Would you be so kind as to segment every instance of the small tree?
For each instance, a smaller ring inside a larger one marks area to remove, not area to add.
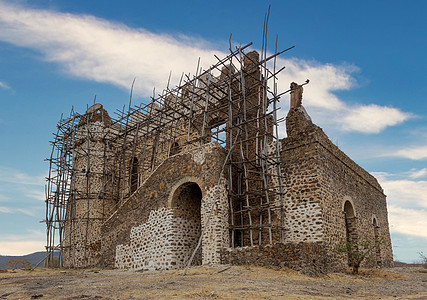
[[[7,268],[11,268],[12,270],[19,269],[30,270],[31,268],[31,264],[28,260],[20,258],[16,258],[18,259],[10,259],[7,264]]]
[[[424,268],[427,268],[427,258],[426,254],[425,256],[423,252],[418,252],[419,255],[421,259],[421,264],[422,264]]]
[[[336,251],[339,253],[346,253],[348,256],[348,263],[352,270],[352,274],[358,274],[360,266],[364,259],[384,241],[384,238],[383,238],[373,243],[373,242],[367,240],[356,242],[345,240],[341,241],[336,247]]]

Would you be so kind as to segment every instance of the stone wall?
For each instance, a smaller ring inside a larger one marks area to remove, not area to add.
[[[346,226],[344,210],[344,204],[348,201],[353,208],[355,217],[352,226],[354,226],[357,237],[359,242],[368,242],[372,245],[380,239],[384,240],[380,243],[380,257],[377,258],[374,250],[361,265],[367,267],[373,267],[377,266],[392,267],[393,261],[387,211],[386,197],[376,179],[346,156],[345,154],[329,141],[323,132],[318,132],[318,159],[323,211],[323,218],[325,221],[325,242],[330,245],[338,243],[346,237]],[[378,234],[377,241],[375,241],[375,229],[373,223],[375,217],[378,227]]]
[[[225,264],[240,265],[252,265],[274,267],[287,267],[300,272],[310,275],[315,275],[331,271],[329,255],[325,246],[320,242],[302,242],[298,243],[281,243],[265,246],[242,247],[233,249],[230,248],[221,250],[221,262]]]
[[[347,257],[335,251],[337,244],[346,240],[347,236],[344,209],[344,204],[347,200],[354,208],[355,216],[352,226],[360,241],[367,241],[372,244],[380,239],[384,239],[377,254],[374,250],[365,261],[363,266],[374,267],[378,263],[383,266],[392,266],[392,253],[387,214],[386,199],[380,186],[374,177],[360,167],[333,144],[319,127],[315,125],[305,116],[306,112],[299,109],[288,114],[287,121],[289,136],[282,140],[282,162],[287,185],[286,218],[287,232],[286,241],[322,241],[332,257],[331,262],[331,269],[338,269],[347,265]],[[373,223],[374,217],[378,226],[376,239]],[[303,130],[299,129],[297,124],[303,124]]]
[[[309,135],[300,134],[298,139],[289,137],[282,140],[282,150],[281,154],[282,164],[282,171],[284,175],[284,184],[287,188],[285,202],[285,240],[291,242],[303,242],[307,241],[314,242],[323,240],[323,219],[321,203],[321,196],[319,186],[319,182],[318,167],[316,159],[317,155],[317,149],[311,144],[305,142]]]
[[[130,245],[125,245],[121,244],[116,246],[115,267],[120,268],[145,269],[160,269],[183,268],[190,257],[200,237],[200,222],[191,222],[179,217],[174,217],[174,209],[166,208],[159,208],[161,209],[151,211],[147,222],[138,226],[132,228],[130,234]],[[192,262],[196,265],[201,264],[201,250]]]
[[[101,257],[101,228],[104,218],[112,213],[115,203],[111,196],[112,183],[111,179],[112,169],[111,159],[113,155],[112,151],[105,143],[103,137],[109,129],[108,125],[111,121],[106,111],[102,109],[102,106],[98,105],[97,110],[90,111],[82,118],[78,128],[75,145],[73,151],[73,177],[71,182],[70,195],[68,199],[64,230],[64,267],[86,267],[96,265]]]
[[[256,145],[254,139],[245,147],[236,147],[230,153],[231,162],[242,154],[250,160],[256,159],[257,147],[266,151],[270,159],[267,164],[268,180],[266,188],[260,182],[257,168],[247,171],[248,193],[253,195],[247,198],[248,203],[233,203],[233,210],[241,213],[239,220],[230,217],[229,196],[237,192],[244,172],[232,166],[226,173],[232,189],[228,191],[227,181],[222,170],[227,151],[216,142],[204,144],[212,136],[211,128],[225,126],[225,120],[216,115],[208,116],[208,128],[198,128],[203,114],[195,112],[190,129],[188,122],[180,120],[149,133],[152,126],[149,122],[116,144],[105,144],[105,130],[122,130],[111,126],[111,122],[102,107],[93,115],[82,118],[74,150],[73,179],[75,190],[67,212],[67,222],[65,228],[65,266],[81,267],[94,266],[140,269],[168,269],[185,267],[199,240],[202,246],[196,253],[193,264],[215,264],[222,263],[285,266],[307,273],[318,273],[339,269],[347,264],[347,258],[334,250],[337,244],[345,240],[374,242],[384,240],[366,260],[364,266],[392,266],[392,255],[385,196],[376,179],[349,158],[333,144],[319,127],[313,124],[302,104],[302,86],[294,85],[292,107],[286,119],[288,137],[277,143],[267,139]],[[259,70],[250,60],[258,60],[258,54],[253,53],[245,60],[245,70],[251,74],[247,92],[248,117],[255,128],[255,108],[261,91],[256,87],[260,77]],[[267,224],[271,225],[273,244],[269,246],[243,247],[230,250],[230,220],[234,220],[234,228],[242,226],[239,232],[241,245],[270,243]],[[265,209],[253,209],[251,213],[252,227],[245,229],[250,213],[244,213],[242,208],[247,205],[254,207],[261,206],[256,192],[269,187],[266,197],[273,203],[272,213]],[[132,116],[130,126],[146,117],[139,112]],[[273,120],[260,118],[267,126],[263,130],[271,131]],[[282,177],[278,177],[276,164],[279,158]],[[159,115],[159,124],[167,124],[168,119]],[[282,198],[278,187],[281,179],[283,183]],[[284,226],[284,243],[282,243],[282,221]],[[156,112],[159,108],[154,105],[150,108]],[[351,215],[345,208],[351,205]],[[172,139],[172,128],[176,128]],[[276,156],[278,148],[281,157]]]
[[[219,263],[219,250],[228,246],[228,206],[225,182],[221,175],[221,169],[225,156],[224,150],[216,142],[197,149],[177,154],[169,158],[155,170],[129,199],[122,203],[119,211],[108,220],[103,227],[103,265],[120,267],[168,269],[173,268],[182,268],[187,262],[197,242],[209,216],[210,220],[203,236],[201,251],[192,262],[196,264]],[[201,193],[198,206],[196,201],[187,195],[186,188],[197,185]],[[211,215],[212,206],[214,210]]]

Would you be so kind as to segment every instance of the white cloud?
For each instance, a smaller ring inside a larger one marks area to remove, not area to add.
[[[144,95],[151,95],[154,86],[165,86],[170,70],[174,70],[172,82],[178,83],[181,72],[195,72],[198,56],[207,66],[216,61],[213,54],[220,52],[209,49],[205,41],[182,36],[174,37],[164,34],[154,34],[143,29],[133,29],[121,24],[110,22],[89,15],[75,15],[44,10],[29,9],[0,2],[0,39],[19,46],[28,47],[40,51],[48,61],[59,63],[65,71],[76,76],[103,82],[108,82],[129,89],[134,77],[137,77],[135,92]]]
[[[10,213],[13,211],[8,207],[0,206],[0,213]]]
[[[9,255],[18,256],[30,254],[34,252],[43,251],[45,250],[45,241],[41,240],[36,240],[14,241],[1,241],[0,251],[0,255]]]
[[[310,79],[310,84],[304,88],[304,102],[307,106],[318,107],[329,110],[339,110],[344,108],[345,104],[335,95],[331,92],[341,90],[348,90],[354,86],[354,80],[350,74],[358,70],[355,66],[343,65],[339,66],[328,64],[321,64],[315,61],[307,61],[299,59],[283,59],[279,58],[277,61],[279,68],[286,65],[286,69],[278,75],[279,85],[282,90],[287,90],[291,82],[303,83],[306,79]]]
[[[390,229],[393,232],[422,237],[427,238],[427,229],[427,181],[423,180],[414,180],[423,177],[427,171],[424,167],[423,169],[412,169],[407,172],[397,173],[393,174],[384,172],[373,172],[372,174],[376,177],[383,188],[387,197],[389,217]]]
[[[165,87],[169,73],[172,69],[171,85],[177,84],[182,72],[186,73],[194,73],[198,57],[201,57],[202,64],[206,67],[215,62],[214,53],[221,57],[226,53],[216,50],[206,41],[185,36],[173,36],[165,34],[155,34],[143,29],[135,29],[88,15],[76,15],[45,10],[37,10],[9,4],[0,1],[0,40],[39,51],[47,61],[54,62],[61,66],[64,71],[75,76],[101,82],[107,82],[129,90],[133,78],[137,78],[134,90],[136,95],[151,96],[153,87]],[[371,105],[350,107],[341,101],[333,92],[340,90],[347,90],[355,86],[355,81],[351,74],[359,70],[352,65],[335,65],[303,60],[294,58],[286,59],[278,58],[278,65],[286,65],[287,69],[279,75],[279,86],[281,91],[287,90],[291,81],[302,82],[309,78],[311,84],[305,89],[304,103],[315,116],[315,120],[341,126],[343,130],[351,130],[375,134],[388,126],[399,124],[410,116],[394,108]],[[280,114],[283,118],[287,111],[288,101],[282,101],[283,108]],[[375,113],[375,118],[370,117]]]
[[[44,201],[46,199],[45,194],[42,190],[28,190],[25,195],[30,198],[32,198],[38,200]]]
[[[395,108],[372,104],[370,105],[356,106],[347,108],[347,115],[344,116],[342,120],[344,130],[351,131],[357,131],[367,133],[378,133],[385,129],[386,127],[396,125],[403,122],[412,116]]]
[[[426,176],[427,174],[427,168],[424,168],[419,170],[413,169],[410,170],[410,175],[409,173],[410,178],[415,179],[421,178]]]
[[[0,166],[0,202],[3,204],[0,207],[0,213],[15,214],[24,214],[29,216],[36,217],[42,210],[44,206],[43,201],[45,200],[44,191],[45,178],[41,175],[35,176],[29,174],[9,167]]]
[[[427,209],[427,181],[400,180],[391,180],[387,181],[382,181],[381,183],[386,192],[390,203],[397,204],[408,207],[413,206],[422,207]]]
[[[34,207],[30,208],[16,208],[15,210],[16,212],[25,214],[29,216],[35,217],[39,214],[38,213],[37,209],[39,209],[39,207]]]
[[[35,217],[37,214],[37,209],[39,209],[39,207],[29,208],[16,208],[12,207],[0,206],[0,213],[6,213],[10,214],[21,213],[25,214],[29,216]]]
[[[36,176],[30,175],[26,173],[12,168],[1,166],[0,167],[0,181],[4,182],[21,184],[28,185],[44,185],[45,181],[45,176],[41,175]]]
[[[10,86],[5,83],[1,81],[0,82],[0,89],[9,90],[11,89]]]
[[[414,208],[427,209],[427,181],[423,180],[411,180],[414,174],[421,174],[425,172],[425,169],[417,170],[412,168],[409,172],[405,172],[398,174],[391,174],[384,172],[373,172],[372,174],[376,177],[383,188],[387,196],[388,204],[396,206]]]
[[[399,233],[427,238],[427,210],[423,210],[409,209],[400,207],[393,205],[388,205],[389,217],[389,222],[391,225],[391,231]]]
[[[412,147],[404,148],[388,154],[388,156],[392,156],[406,158],[413,160],[420,160],[427,159],[427,146],[416,146]]]
[[[349,106],[339,99],[333,92],[340,90],[349,90],[355,86],[355,81],[351,74],[358,71],[358,68],[352,65],[337,65],[323,64],[313,61],[307,61],[296,59],[278,59],[278,64],[280,68],[284,64],[287,68],[278,77],[281,90],[289,89],[286,85],[293,81],[300,83],[304,82],[306,79],[310,79],[310,84],[304,88],[303,103],[314,112],[317,120],[324,124],[340,125],[342,130],[349,131],[356,131],[366,133],[378,133],[387,127],[396,125],[405,121],[411,117],[411,114],[403,112],[396,108],[381,106],[373,104],[367,105],[357,105]],[[280,112],[281,117],[285,117],[286,113],[286,108]]]

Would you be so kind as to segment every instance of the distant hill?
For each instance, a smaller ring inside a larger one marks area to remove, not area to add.
[[[42,251],[38,252],[37,252],[22,256],[6,256],[0,255],[0,269],[5,269],[7,264],[10,259],[19,259],[17,258],[29,260],[28,261],[32,264],[30,265],[34,266],[39,262],[46,256],[46,252]],[[39,267],[43,267],[43,263],[41,263]]]

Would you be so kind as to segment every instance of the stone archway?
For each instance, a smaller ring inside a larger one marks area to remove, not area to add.
[[[171,240],[172,262],[171,264],[179,268],[185,267],[185,266],[192,254],[200,238],[201,232],[201,208],[202,192],[199,185],[194,182],[187,182],[180,185],[173,193],[170,205],[173,212],[173,221],[174,227],[173,232],[173,236]],[[202,265],[202,247],[200,247],[197,252],[193,260],[192,265]]]
[[[355,212],[353,206],[351,202],[347,200],[344,204],[345,223],[346,239],[346,240],[349,244],[351,253],[353,250],[357,250],[354,248],[357,247],[358,238]],[[350,266],[350,262],[349,260],[349,264]],[[349,257],[350,259],[350,254]]]
[[[376,217],[373,217],[373,221],[374,235],[375,251],[375,255],[376,263],[377,266],[381,266],[381,252],[380,245],[379,234],[378,230],[379,228]]]

